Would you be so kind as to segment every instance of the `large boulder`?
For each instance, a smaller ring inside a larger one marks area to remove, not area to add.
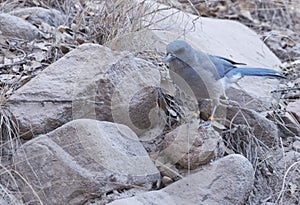
[[[119,123],[126,124],[139,134],[142,134],[152,127],[157,122],[156,117],[148,118],[150,112],[155,114],[156,106],[156,87],[159,87],[160,79],[160,74],[156,66],[144,60],[137,58],[130,54],[125,52],[114,52],[107,48],[99,45],[91,44],[84,44],[47,68],[29,82],[16,91],[8,100],[8,105],[11,111],[19,123],[22,137],[27,139],[39,134],[46,133],[74,119],[85,118],[113,121]]]
[[[86,119],[80,119],[68,123],[57,129],[45,135],[42,135],[26,143],[18,149],[14,157],[17,172],[21,174],[22,178],[16,177],[23,200],[27,203],[39,201],[46,205],[64,204],[75,205],[82,204],[92,198],[98,198],[106,201],[105,195],[115,190],[123,190],[123,192],[132,188],[136,188],[136,192],[149,190],[160,178],[159,172],[140,143],[136,134],[125,125]]]
[[[254,171],[249,161],[241,155],[237,155],[230,155],[216,161],[209,165],[204,167],[199,171],[188,176],[172,184],[165,188],[158,191],[153,191],[141,194],[134,197],[113,201],[110,205],[157,205],[174,204],[178,205],[193,204],[212,204],[216,205],[233,204],[239,205],[244,204],[247,197],[252,188],[254,181]]]

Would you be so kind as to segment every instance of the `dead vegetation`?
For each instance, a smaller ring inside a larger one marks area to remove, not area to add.
[[[5,100],[16,90],[49,65],[53,63],[70,51],[80,45],[89,42],[104,45],[114,38],[150,25],[141,25],[141,19],[148,15],[153,15],[150,8],[154,5],[146,4],[144,0],[139,2],[132,0],[123,1],[105,0],[101,1],[59,0],[54,1],[40,0],[31,1],[27,0],[21,1],[11,1],[1,0],[0,5],[0,12],[10,12],[17,8],[32,7],[54,8],[60,11],[66,16],[64,25],[56,28],[42,24],[35,25],[43,34],[43,39],[30,42],[18,39],[0,37],[0,80],[1,86],[0,119],[1,161],[2,167],[0,172],[6,174],[12,172],[3,165],[8,161],[3,158],[9,157],[19,144],[18,127],[13,117],[5,107]],[[244,126],[237,126],[223,133],[224,143],[228,149],[226,154],[235,153],[241,154],[249,159],[256,171],[255,180],[255,187],[248,200],[247,204],[262,204],[268,202],[276,204],[299,204],[299,179],[300,167],[298,162],[284,164],[277,164],[278,160],[285,163],[286,155],[285,151],[293,140],[291,136],[296,135],[284,122],[283,116],[279,112],[275,112],[269,117],[283,128],[289,130],[290,136],[286,138],[282,136],[277,144],[279,151],[273,147],[269,147],[255,137],[250,127]],[[300,55],[296,48],[299,48],[300,41],[299,14],[296,9],[299,8],[299,2],[285,0],[279,1],[251,1],[243,0],[221,1],[203,1],[183,0],[175,3],[170,1],[161,1],[187,11],[209,17],[237,20],[256,30],[275,53],[284,61],[295,61]],[[292,94],[300,91],[299,84],[293,81],[299,79],[299,65],[292,65],[286,71],[293,84],[282,85],[281,95],[292,95],[294,99],[299,99],[299,94]],[[286,96],[282,106],[282,111],[291,98]]]

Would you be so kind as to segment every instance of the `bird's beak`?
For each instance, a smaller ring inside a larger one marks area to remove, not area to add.
[[[172,56],[169,52],[166,57],[163,61],[165,63],[167,63],[176,57]]]

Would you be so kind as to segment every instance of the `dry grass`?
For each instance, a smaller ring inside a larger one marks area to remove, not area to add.
[[[19,136],[19,127],[14,117],[5,104],[6,100],[5,89],[2,89],[2,92],[0,96],[0,180],[1,178],[0,188],[1,198],[10,203],[11,204],[17,204],[17,200],[11,191],[8,190],[6,185],[6,180],[2,181],[4,179],[10,178],[16,187],[17,185],[13,172],[15,172],[13,168],[11,168],[14,153],[21,144]]]
[[[223,139],[226,149],[227,154],[234,153],[242,154],[244,156],[251,162],[255,171],[255,176],[254,187],[248,199],[247,204],[264,204],[268,202],[278,204],[293,204],[297,203],[299,194],[299,188],[296,182],[300,179],[299,176],[300,170],[299,161],[291,162],[291,158],[286,159],[287,152],[286,150],[288,146],[284,143],[282,138],[274,139],[274,140],[279,142],[270,143],[275,145],[274,147],[270,147],[260,140],[253,134],[253,130],[247,123],[247,119],[245,119],[245,125],[232,125],[231,128],[222,133]],[[276,114],[277,118],[274,118],[275,124],[279,114]],[[289,129],[284,126],[279,129]]]
[[[249,126],[245,125],[238,125],[228,130],[223,133],[223,138],[225,146],[230,150],[229,153],[237,153],[242,155],[246,157],[251,163],[255,171],[255,181],[254,188],[248,200],[248,204],[254,204],[259,203],[258,199],[261,197],[270,196],[274,193],[270,187],[270,178],[273,172],[277,168],[272,163],[272,159],[270,159],[271,149],[260,140],[255,137],[252,130]]]
[[[294,28],[296,24],[299,20],[294,17],[294,13],[299,7],[299,1],[295,0],[294,1],[282,0],[260,1],[262,0],[239,0],[217,1],[210,1],[188,0],[181,0],[182,4],[177,4],[176,1],[168,0],[160,0],[160,2],[166,3],[179,8],[198,15],[212,17],[216,18],[231,19],[236,19],[246,24],[251,27],[255,26],[254,24],[260,25],[256,20],[258,20],[261,22],[265,22],[270,26],[274,25],[292,28]]]
[[[0,148],[0,164],[4,164],[8,162],[11,159],[14,152],[18,147],[20,145],[19,134],[19,127],[14,117],[7,107],[5,106],[6,100],[5,93],[5,89],[2,89],[2,92],[0,96]]]
[[[32,1],[26,0],[16,6],[21,7],[28,7],[37,6],[45,8],[53,8],[60,11],[69,17],[66,23],[76,40],[76,37],[80,37],[85,42],[89,42],[98,43],[102,45],[114,38],[120,35],[123,35],[130,32],[137,31],[144,27],[146,25],[142,25],[142,19],[150,13],[154,5],[144,0],[139,1],[131,0],[92,0],[88,1],[64,0],[49,1],[43,0]],[[15,5],[17,4],[9,3]]]

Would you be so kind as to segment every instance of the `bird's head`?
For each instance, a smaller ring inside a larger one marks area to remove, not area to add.
[[[182,40],[175,40],[168,44],[166,48],[167,54],[166,58],[164,60],[165,63],[169,62],[174,59],[177,58],[184,60],[184,57],[189,54],[192,51],[192,47],[186,42]]]

